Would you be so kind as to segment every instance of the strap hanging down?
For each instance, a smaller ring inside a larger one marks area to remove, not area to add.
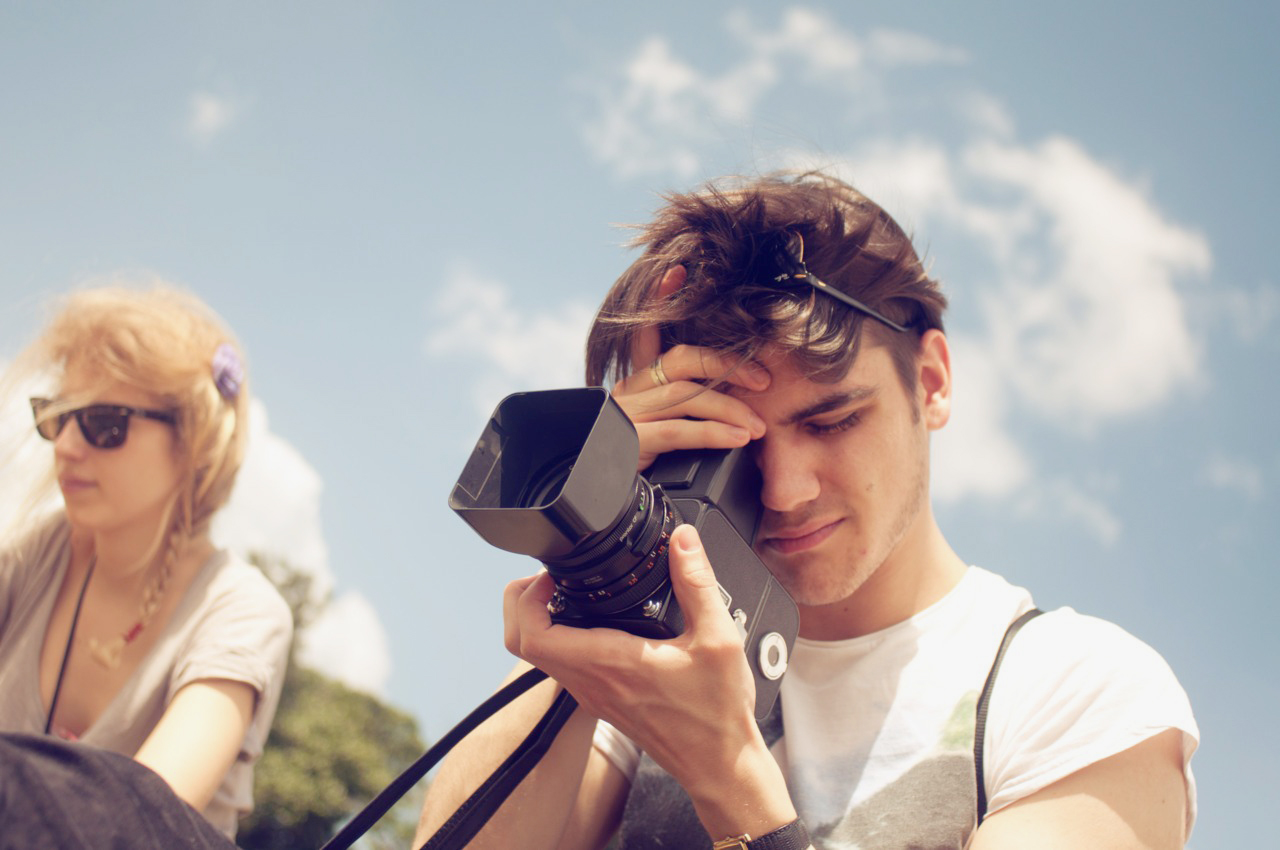
[[[321,850],[346,850],[389,810],[401,798],[446,754],[467,734],[518,696],[547,677],[539,670],[531,668],[490,697],[452,729],[381,792],[326,843]],[[566,718],[572,710],[563,700],[558,700],[547,713],[522,746],[522,750],[537,747],[531,742],[549,731],[552,739]],[[492,786],[503,768],[499,768],[481,790]],[[525,772],[520,774],[520,778],[531,769],[532,764],[518,766]],[[556,711],[558,705],[563,716],[548,720]],[[544,743],[536,742],[544,749],[551,742],[547,739]],[[476,795],[483,796],[479,790]]]
[[[547,752],[560,730],[579,704],[567,691],[561,691],[538,723],[519,746],[499,767],[453,814],[419,850],[455,850],[465,847]]]
[[[977,794],[977,825],[981,825],[986,816],[988,803],[985,785],[984,770],[984,753],[985,731],[989,701],[995,684],[997,673],[1007,650],[1017,632],[1028,622],[1043,613],[1039,608],[1033,608],[1014,620],[1007,628],[983,687],[977,704],[974,741],[974,758]]]

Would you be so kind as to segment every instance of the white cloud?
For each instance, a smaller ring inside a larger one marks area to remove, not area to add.
[[[666,40],[654,37],[644,42],[622,71],[621,90],[612,90],[600,99],[600,111],[582,128],[588,146],[597,158],[612,165],[623,178],[642,174],[670,172],[686,178],[696,173],[700,161],[695,149],[704,138],[707,124],[750,109],[753,94],[743,78],[731,86],[706,79],[692,67],[674,58]]]
[[[884,28],[870,29],[864,38],[844,30],[826,13],[802,7],[791,7],[782,12],[780,23],[757,26],[751,16],[742,12],[732,14],[727,21],[727,29],[746,49],[745,64],[787,59],[798,62],[804,73],[814,78],[827,78],[847,84],[855,82],[855,72],[865,72],[869,69],[963,63],[969,59],[965,51],[941,43],[917,33]]]
[[[717,129],[730,126],[735,136],[743,123],[749,121],[763,97],[803,82],[820,83],[834,91],[832,106],[872,103],[879,109],[891,101],[878,91],[885,72],[902,66],[951,65],[968,61],[965,52],[912,32],[885,29],[871,30],[864,38],[843,30],[826,14],[799,6],[784,10],[779,24],[757,25],[749,14],[739,11],[728,16],[726,29],[742,48],[739,59],[718,72],[702,70],[674,54],[669,40],[659,36],[647,37],[617,70],[587,84],[594,95],[596,111],[582,126],[583,137],[591,152],[623,178],[666,173],[688,180],[700,171],[705,147],[719,139]],[[981,115],[993,124],[1002,119],[989,104]],[[791,68],[798,68],[801,81],[787,79]]]
[[[319,474],[292,445],[271,430],[265,405],[255,397],[250,408],[248,449],[229,502],[215,517],[212,533],[218,544],[243,554],[258,552],[279,558],[312,576],[319,597],[331,591],[334,581],[330,568],[320,515],[320,502],[323,486]]]
[[[1014,190],[1017,204],[1032,209],[1037,226],[1023,235],[1022,253],[1038,262],[1007,265],[1002,287],[987,300],[990,337],[1015,388],[1035,410],[1060,421],[1086,426],[1148,408],[1165,400],[1174,388],[1196,375],[1200,349],[1175,280],[1208,272],[1211,254],[1203,236],[1168,222],[1144,194],[1093,159],[1075,141],[1052,138],[1032,148],[992,144],[980,145],[967,151],[963,162],[974,178]],[[1043,267],[1040,275],[1027,274],[1037,263]]]
[[[188,101],[186,128],[189,137],[201,145],[207,145],[229,128],[242,113],[242,103],[233,98],[204,91],[192,93]]]
[[[248,450],[230,501],[215,518],[213,534],[220,545],[244,555],[255,551],[281,559],[311,576],[314,601],[325,601],[335,588],[319,510],[324,486],[319,474],[288,441],[271,431],[266,406],[256,397],[251,404]],[[359,690],[383,697],[391,668],[391,654],[387,634],[370,602],[349,591],[328,599],[316,620],[300,636],[302,662]]]
[[[386,697],[386,687],[391,675],[391,654],[388,636],[373,605],[363,596],[355,592],[347,592],[332,600],[302,636],[300,658],[302,662],[339,680],[351,687],[381,698]]]
[[[956,501],[971,495],[998,497],[1018,490],[1026,485],[1031,477],[1032,463],[1008,431],[1005,423],[1007,399],[997,367],[983,346],[973,341],[952,340],[952,356],[955,378],[952,418],[946,427],[935,434],[932,455],[931,491],[939,500]]]
[[[1015,509],[1024,515],[1035,517],[1051,517],[1083,528],[1099,542],[1105,545],[1112,545],[1120,538],[1123,528],[1122,523],[1105,502],[1084,492],[1074,483],[1062,479],[1045,483],[1038,483],[1022,495]]]
[[[423,347],[431,357],[469,358],[481,364],[482,375],[471,390],[478,410],[487,416],[496,400],[514,391],[579,386],[583,385],[583,359],[587,330],[596,310],[582,303],[560,304],[539,312],[521,310],[510,300],[510,289],[500,282],[486,278],[460,266],[449,273],[447,281],[430,307],[432,325]]]
[[[51,389],[37,380],[15,385],[5,381],[8,364],[0,360],[0,386],[5,390],[7,398],[0,399],[0,468],[4,469],[0,477],[0,540],[23,531],[18,523],[55,509],[61,503],[55,489],[49,489],[46,498],[37,504],[28,504],[32,494],[42,488],[49,479],[52,462],[51,445],[36,436],[31,410],[27,400],[33,395],[47,394]]]
[[[846,75],[861,68],[866,59],[866,49],[861,41],[844,32],[825,15],[805,8],[792,7],[783,12],[780,25],[757,27],[751,16],[743,12],[734,13],[728,19],[727,28],[747,50],[746,64],[763,61],[775,64],[779,57],[794,56],[800,60],[807,73],[820,76]]]
[[[910,232],[917,221],[912,217],[962,218],[968,209],[962,201],[952,154],[935,140],[917,138],[872,140],[857,152],[828,162],[824,169],[845,180],[895,214],[895,218]],[[822,163],[808,162],[798,155],[787,162],[786,167],[820,167]]]
[[[1013,137],[1016,127],[1016,122],[1005,103],[989,92],[977,91],[968,91],[961,95],[957,113],[978,135],[1000,139],[1007,139]]]
[[[1275,328],[1280,316],[1280,289],[1273,284],[1250,289],[1238,287],[1219,286],[1199,302],[1206,312],[1215,312],[1223,317],[1236,337],[1245,343],[1253,343],[1262,339]]]
[[[906,31],[886,29],[871,30],[868,42],[868,54],[876,63],[888,67],[909,66],[952,65],[968,62],[968,53],[962,49],[943,44],[920,34]]]
[[[1259,500],[1263,497],[1265,489],[1263,473],[1256,463],[1219,454],[1215,454],[1208,459],[1201,472],[1201,479],[1215,488],[1236,492],[1253,501]]]

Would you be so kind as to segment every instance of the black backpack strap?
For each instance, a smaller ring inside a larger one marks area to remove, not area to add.
[[[1017,618],[1008,626],[986,679],[977,704],[976,713],[974,741],[974,757],[977,797],[977,825],[981,824],[985,818],[988,804],[984,776],[984,751],[985,731],[989,701],[1003,657],[1017,632],[1028,622],[1044,612],[1034,607]]]

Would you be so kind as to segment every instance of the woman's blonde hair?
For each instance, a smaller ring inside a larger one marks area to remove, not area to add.
[[[176,414],[175,450],[182,476],[148,559],[164,550],[162,573],[149,595],[157,598],[143,605],[153,609],[178,553],[189,538],[206,531],[214,514],[228,500],[244,455],[247,432],[248,393],[243,370],[243,353],[225,325],[207,305],[191,294],[163,284],[142,288],[111,286],[77,291],[58,300],[56,311],[40,336],[17,356],[4,380],[8,390],[37,376],[57,386],[70,367],[92,382],[84,391],[90,395],[116,382],[156,395],[162,407]],[[64,398],[67,407],[80,406],[86,399]]]
[[[216,510],[227,501],[244,455],[248,398],[242,372],[234,393],[224,394],[215,379],[214,362],[221,346],[230,346],[239,360],[244,361],[238,345],[217,315],[195,296],[162,284],[146,289],[111,287],[86,290],[67,295],[41,337],[28,349],[28,355],[59,378],[69,365],[84,368],[91,379],[102,384],[123,383],[159,397],[163,408],[176,413],[177,452],[183,478],[178,490],[173,519],[187,535],[204,531]]]

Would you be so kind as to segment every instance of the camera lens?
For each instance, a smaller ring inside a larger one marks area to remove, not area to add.
[[[563,486],[574,466],[576,455],[566,454],[549,462],[542,468],[531,475],[517,501],[519,507],[532,508],[543,507],[552,503],[561,493]]]
[[[638,474],[634,479],[631,498],[615,521],[600,533],[583,542],[564,558],[544,558],[543,562],[566,600],[585,612],[602,615],[617,613],[644,601],[668,580],[668,556],[670,536],[679,521],[679,514],[666,495]],[[531,478],[522,496],[522,507],[534,507],[547,504],[558,495],[573,466],[571,458],[549,464]]]
[[[548,606],[557,622],[583,627],[608,626],[656,637],[672,637],[683,629],[683,618],[671,592],[668,565],[669,538],[682,517],[676,503],[667,498],[661,485],[636,473],[640,445],[634,426],[603,387],[512,394],[496,408],[452,491],[449,504],[488,542],[505,550],[533,556],[542,562],[556,584],[556,595]]]

